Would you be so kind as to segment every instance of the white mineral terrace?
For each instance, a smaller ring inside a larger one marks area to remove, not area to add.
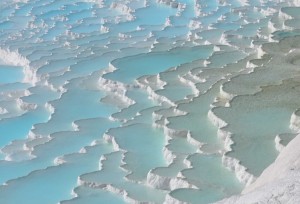
[[[34,204],[159,203],[198,203],[300,203],[300,24],[300,1],[295,0],[69,0],[1,0],[0,5],[0,204]]]

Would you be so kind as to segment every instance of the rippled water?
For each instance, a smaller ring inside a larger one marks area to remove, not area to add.
[[[0,5],[0,182],[0,203],[6,204],[21,203],[147,203],[211,203],[241,192],[243,188],[255,180],[267,166],[274,161],[282,147],[287,144],[297,134],[290,121],[292,115],[298,115],[300,84],[299,66],[300,50],[299,23],[300,13],[297,2],[290,1],[182,0],[175,1],[137,0],[124,1],[118,0],[1,0]]]

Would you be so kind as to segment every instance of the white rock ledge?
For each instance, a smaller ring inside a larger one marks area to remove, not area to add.
[[[167,194],[165,199],[164,204],[172,204],[170,203],[175,204],[187,204],[189,203],[178,200],[174,198],[169,194]]]
[[[298,112],[300,111],[299,109],[297,110],[291,115],[290,124],[290,129],[291,129],[297,132],[298,134],[300,131],[300,116],[297,114],[299,114]]]
[[[240,164],[240,161],[234,158],[227,156],[226,153],[232,151],[231,146],[234,143],[231,138],[231,133],[221,128],[225,128],[228,124],[220,118],[213,112],[214,108],[210,110],[209,109],[208,116],[209,120],[216,126],[218,127],[218,137],[224,141],[225,148],[225,152],[222,157],[222,164],[231,171],[234,172],[238,180],[248,186],[256,179],[254,175],[253,175],[247,171],[247,168]]]
[[[225,203],[227,204],[234,203],[288,203],[292,204],[296,203],[300,203],[300,139],[300,135],[298,135],[284,148],[283,148],[276,160],[267,168],[263,172],[257,179],[254,183],[244,189],[241,195],[236,195],[218,202],[216,203]]]
[[[158,189],[166,190],[170,190],[170,182],[171,178],[169,177],[164,177],[157,174],[153,173],[153,170],[150,170],[147,175],[147,184],[152,187]]]

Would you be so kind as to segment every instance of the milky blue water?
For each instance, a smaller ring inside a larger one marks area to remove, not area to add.
[[[1,75],[0,82],[1,84],[8,83],[12,83],[16,82],[21,81],[23,77],[22,68],[23,67],[18,67],[10,66],[0,65],[0,77]]]
[[[1,0],[0,8],[0,204],[27,203],[74,203],[78,204],[93,203],[211,203],[241,192],[249,181],[241,179],[245,173],[258,177],[265,168],[273,162],[279,153],[275,144],[276,135],[283,139],[282,144],[286,146],[296,133],[290,128],[290,117],[299,107],[299,70],[300,42],[298,21],[300,17],[298,5],[291,0],[279,3],[275,2],[225,0],[221,1],[199,0],[174,0],[170,1],[142,0],[127,1],[115,0],[98,1],[90,0]],[[239,161],[238,169],[223,161],[225,157]],[[246,172],[239,172],[240,167],[245,167]]]

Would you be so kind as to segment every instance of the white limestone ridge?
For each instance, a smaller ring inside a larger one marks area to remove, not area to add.
[[[257,179],[254,183],[244,189],[241,195],[237,195],[217,202],[219,204],[224,203],[228,204],[233,203],[300,203],[300,147],[299,149],[300,141],[300,135],[298,135],[283,149],[276,160],[267,168],[263,172]]]
[[[224,203],[228,204],[235,203],[293,203],[300,203],[300,147],[299,149],[300,141],[300,135],[297,135],[286,147],[280,146],[280,153],[276,160],[268,167],[261,174],[252,184],[248,186],[242,191],[241,195],[236,195],[222,200],[216,203],[220,204]],[[300,110],[296,110],[291,116],[290,125],[291,129],[299,132],[300,126],[298,112]],[[276,135],[275,142],[277,144],[280,138]]]
[[[8,49],[1,49],[0,47],[0,60],[9,65],[16,66],[20,66],[23,68],[24,76],[25,74],[23,81],[26,83],[31,83],[33,84],[37,82],[36,71],[31,67],[30,66],[30,62],[27,58],[23,56],[17,51],[12,51]]]

